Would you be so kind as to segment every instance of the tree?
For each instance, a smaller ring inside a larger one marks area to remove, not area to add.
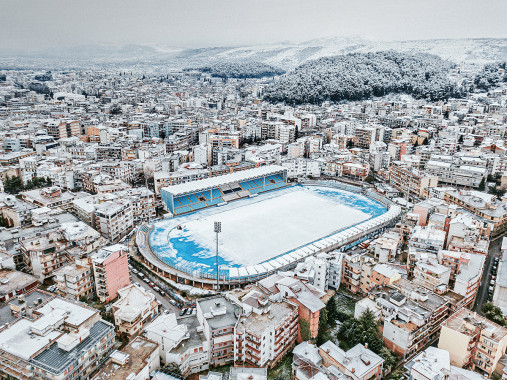
[[[6,193],[13,194],[17,194],[21,191],[23,190],[23,186],[21,178],[18,176],[9,176],[7,174],[5,179],[4,186],[4,190]]]
[[[490,302],[486,302],[482,307],[482,310],[485,315],[486,318],[502,326],[506,326],[507,325],[501,310],[499,307]]]
[[[309,322],[305,319],[301,318],[299,318],[299,321],[300,335],[303,341],[306,341],[311,339],[311,333],[310,326]]]
[[[370,175],[368,175],[365,179],[366,182],[370,183],[374,183],[376,181],[374,176]]]
[[[361,316],[359,319],[352,318],[346,321],[341,325],[336,337],[340,341],[340,345],[344,349],[348,349],[353,347],[358,344],[368,344],[368,348],[374,352],[379,354],[384,346],[378,326],[373,313],[368,308]]]
[[[482,177],[482,179],[478,187],[479,192],[480,191],[484,191],[485,189],[486,182],[484,177],[483,179]]]
[[[326,306],[328,321],[332,322],[333,324],[338,318],[338,314],[336,302],[334,297],[331,297],[328,302]]]
[[[405,374],[404,374],[402,370],[397,370],[390,374],[388,378],[390,380],[403,380],[407,378]]]
[[[329,333],[328,326],[329,328],[328,313],[328,312],[326,308],[325,308],[320,311],[319,318],[319,329],[317,339],[317,345],[319,346],[327,341],[332,338]]]
[[[380,350],[379,356],[381,356],[384,360],[384,368],[388,368],[389,367],[393,368],[397,365],[398,360],[397,356],[391,352],[388,348],[384,347]]]

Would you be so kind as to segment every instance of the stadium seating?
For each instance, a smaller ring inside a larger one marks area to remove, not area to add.
[[[221,186],[222,190],[218,188],[182,195],[174,199],[174,215],[180,215],[189,212],[195,211],[222,203],[225,201],[229,201],[241,198],[249,195],[253,195],[287,186],[281,175],[269,175],[269,176],[241,182],[237,184],[227,185]]]

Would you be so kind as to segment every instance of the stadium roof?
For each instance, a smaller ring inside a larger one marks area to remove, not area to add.
[[[236,172],[219,176],[170,186],[161,188],[165,191],[174,195],[187,194],[221,186],[227,184],[250,180],[250,179],[277,173],[281,171],[286,171],[287,168],[277,165],[270,165]]]

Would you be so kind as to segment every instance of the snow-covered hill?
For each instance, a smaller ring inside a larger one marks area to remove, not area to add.
[[[199,67],[221,62],[261,62],[285,70],[289,70],[311,60],[354,52],[373,52],[393,49],[400,52],[420,52],[434,54],[457,63],[465,62],[482,64],[490,62],[507,60],[507,39],[457,39],[385,42],[371,41],[356,37],[333,37],[313,40],[300,43],[284,42],[266,45],[188,49],[156,44],[117,46],[119,45],[90,45],[66,48],[51,49],[35,52],[24,52],[0,49],[0,63],[8,61],[10,66],[18,62],[25,65],[41,59],[62,65],[71,64],[75,66],[96,63],[103,65],[107,63],[114,64],[141,65],[145,64],[164,65],[175,67]]]

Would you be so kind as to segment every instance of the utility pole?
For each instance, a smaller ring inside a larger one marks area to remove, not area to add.
[[[216,234],[216,272],[217,288],[217,292],[219,292],[219,254],[218,250],[219,234],[221,231],[221,222],[215,221],[214,224],[214,231]]]

